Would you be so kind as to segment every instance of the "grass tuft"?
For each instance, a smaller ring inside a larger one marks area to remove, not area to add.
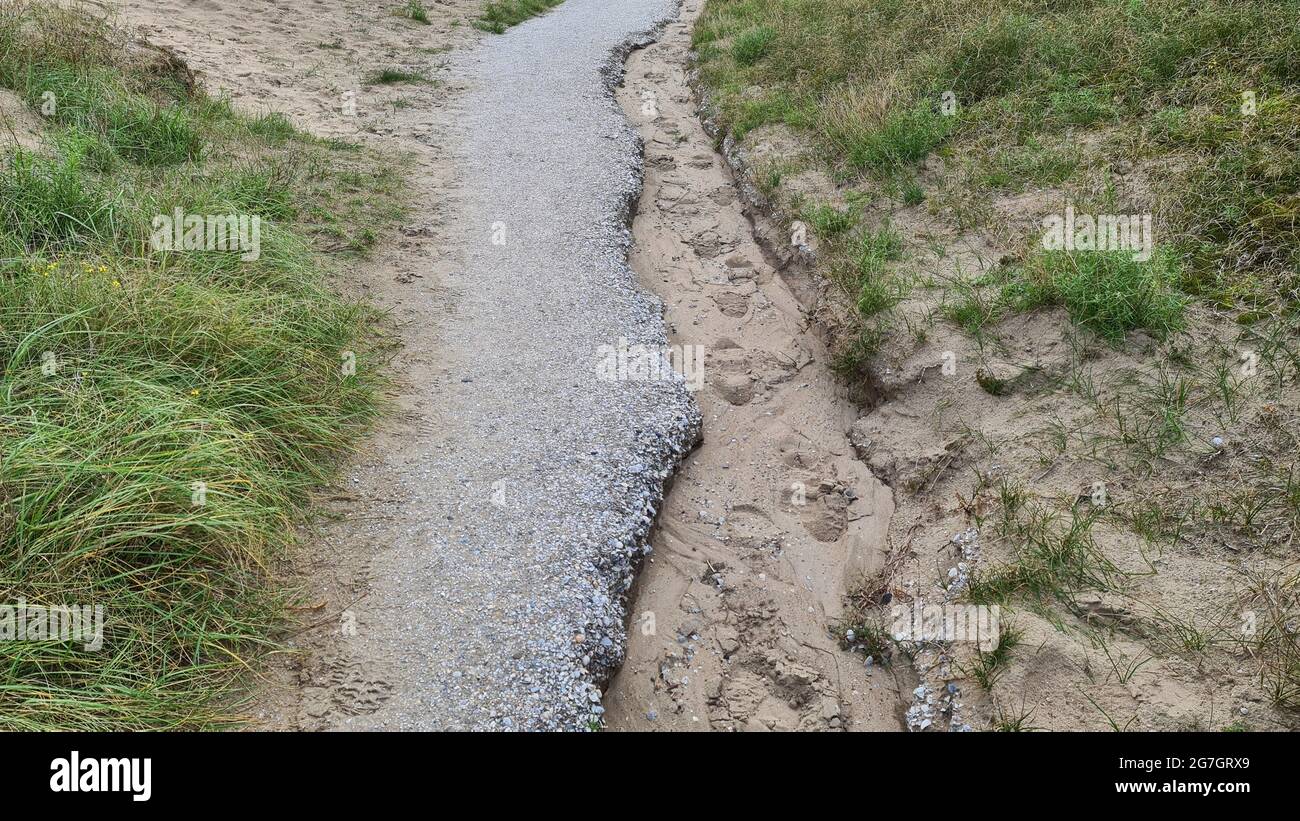
[[[1007,621],[1000,621],[999,626],[999,636],[997,646],[991,650],[977,649],[974,657],[967,666],[962,667],[962,672],[976,681],[984,691],[991,692],[997,681],[1009,666],[1012,653],[1022,642],[1023,632]]]
[[[429,18],[428,11],[422,0],[408,0],[404,10],[405,16],[414,21],[427,25],[431,22]]]
[[[1000,531],[1017,548],[1012,561],[983,568],[972,575],[969,591],[970,600],[978,604],[1007,604],[1018,598],[1026,598],[1038,603],[1055,601],[1068,602],[1072,593],[1084,590],[1110,590],[1123,575],[1097,547],[1091,534],[1096,515],[1075,510],[1067,524],[1060,525],[1057,514],[1045,506],[1023,504],[1011,509],[1004,507]]]
[[[509,28],[541,14],[559,5],[564,0],[495,0],[486,5],[480,17],[473,22],[475,27],[491,33],[502,34]]]
[[[776,31],[769,26],[761,25],[748,29],[737,36],[732,47],[732,55],[738,65],[747,66],[754,64],[764,56],[772,42],[776,37]]]
[[[387,85],[409,83],[427,83],[431,82],[427,76],[421,73],[392,68],[386,68],[368,75],[365,80],[365,85]]]
[[[1120,341],[1128,331],[1143,330],[1162,340],[1184,326],[1185,297],[1176,290],[1179,274],[1179,265],[1169,253],[1156,253],[1148,263],[1135,261],[1130,252],[1105,252],[1073,253],[1049,250],[1034,257],[1019,271],[1019,277],[1003,291],[1003,298],[1015,309],[1024,310],[1046,305],[1064,305],[1073,321],[1089,328],[1107,340]]]
[[[310,489],[328,477],[337,458],[351,449],[376,414],[379,363],[367,338],[373,311],[331,293],[322,278],[328,262],[316,252],[318,223],[342,213],[360,231],[390,218],[387,176],[363,155],[350,159],[295,131],[281,114],[244,118],[121,49],[122,36],[103,22],[57,6],[0,2],[0,80],[38,110],[48,90],[57,102],[41,151],[0,150],[0,502],[0,604],[104,606],[104,648],[94,652],[71,640],[0,641],[0,730],[198,729],[231,723],[227,698],[240,692],[242,674],[282,626],[290,594],[273,580]],[[163,252],[149,245],[152,219],[175,208],[191,214],[256,214],[262,218],[261,257],[249,262],[228,251]],[[357,358],[355,376],[340,367],[349,352]],[[344,186],[348,173],[366,185]]]

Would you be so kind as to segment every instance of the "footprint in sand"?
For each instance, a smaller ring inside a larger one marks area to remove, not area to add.
[[[828,543],[838,541],[847,530],[847,509],[850,501],[839,493],[832,492],[819,494],[815,500],[809,499],[807,504],[801,508],[801,522],[809,534],[819,542]]]
[[[756,550],[770,549],[779,545],[781,537],[780,531],[766,512],[754,505],[744,504],[734,506],[727,515],[726,531],[732,546]]]
[[[744,374],[725,374],[714,380],[714,386],[718,393],[729,403],[736,406],[742,406],[749,403],[755,395],[754,382],[752,378]]]
[[[707,230],[694,235],[687,239],[687,243],[694,249],[698,256],[704,259],[713,259],[734,250],[736,246],[735,240],[725,241],[716,231]]]
[[[708,195],[710,200],[720,206],[728,206],[736,202],[737,198],[735,191],[729,187],[723,187],[716,189]]]
[[[746,258],[740,254],[734,254],[724,259],[724,265],[727,270],[729,279],[733,281],[740,279],[751,279],[755,277],[755,273],[754,265]]]
[[[716,391],[730,404],[738,406],[745,405],[753,399],[755,392],[755,383],[750,371],[751,367],[749,354],[746,350],[737,347],[716,351],[710,365],[715,375],[709,380]]]
[[[750,295],[728,291],[711,295],[713,300],[722,314],[729,317],[743,317],[749,312]]]

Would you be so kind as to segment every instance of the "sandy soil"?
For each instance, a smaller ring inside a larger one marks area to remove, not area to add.
[[[1039,238],[1041,215],[1064,211],[1067,192],[1042,188],[990,197],[988,224],[965,230],[942,203],[961,166],[931,155],[917,174],[926,199],[911,206],[868,185],[865,214],[871,227],[890,224],[905,246],[891,273],[914,284],[871,365],[869,400],[848,432],[856,456],[894,493],[886,560],[854,584],[861,612],[889,626],[893,605],[963,603],[972,575],[993,574],[1024,560],[1032,544],[1060,548],[1074,523],[1096,520],[1081,541],[1098,580],[1094,590],[1066,578],[1039,602],[1022,591],[1000,610],[1002,624],[1020,636],[986,689],[973,673],[981,663],[970,641],[911,641],[897,659],[918,684],[904,695],[910,729],[1197,730],[1293,728],[1296,716],[1275,705],[1269,686],[1279,664],[1255,640],[1263,623],[1278,625],[1273,635],[1293,635],[1295,599],[1294,516],[1258,485],[1268,466],[1291,464],[1298,440],[1296,387],[1289,383],[1277,397],[1262,375],[1245,373],[1241,356],[1261,343],[1203,304],[1188,307],[1189,334],[1163,343],[1136,332],[1114,347],[1078,330],[1059,307],[1010,316],[973,337],[943,316],[960,291]],[[746,172],[805,157],[811,146],[785,126],[764,126],[727,152]],[[780,190],[763,204],[783,225],[799,218],[792,197],[844,205],[848,191],[819,171],[804,171],[781,181]],[[1138,169],[1113,169],[1123,214],[1152,210]],[[1165,418],[1176,418],[1180,444],[1160,450],[1151,443]],[[1216,525],[1204,510],[1259,509],[1258,521],[1226,512]],[[824,303],[818,312],[833,317],[838,311]]]
[[[846,584],[879,567],[893,504],[891,494],[856,457],[845,434],[858,412],[825,364],[825,349],[811,329],[793,267],[763,250],[726,166],[698,119],[686,72],[691,27],[702,4],[689,0],[658,42],[631,55],[619,101],[645,140],[646,179],[633,230],[636,243],[630,260],[646,287],[662,296],[673,344],[703,346],[706,352],[704,387],[696,396],[704,415],[704,441],[681,468],[659,519],[654,553],[644,568],[632,603],[627,663],[606,694],[610,728],[622,730],[864,730],[901,729],[900,683],[887,671],[865,669],[861,657],[839,651],[828,627],[841,613]]]
[[[0,146],[8,147],[13,145],[30,150],[38,148],[41,143],[40,135],[42,124],[38,115],[29,109],[24,101],[8,89],[0,89]]]

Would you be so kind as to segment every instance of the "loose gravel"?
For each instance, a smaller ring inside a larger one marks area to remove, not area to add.
[[[394,466],[411,492],[397,526],[387,525],[374,534],[388,541],[375,560],[363,627],[349,643],[348,655],[383,668],[392,692],[380,709],[339,723],[351,729],[583,729],[597,726],[602,714],[600,686],[623,660],[625,595],[648,547],[647,536],[670,474],[699,436],[700,417],[681,379],[605,381],[596,370],[606,345],[667,346],[659,301],[641,290],[627,264],[630,210],[641,184],[641,145],[612,99],[626,53],[674,14],[672,0],[568,0],[552,12],[489,39],[454,63],[452,72],[470,86],[456,106],[461,184],[456,193],[465,265],[445,283],[456,295],[449,316],[437,319],[443,377],[425,395],[428,436]]]

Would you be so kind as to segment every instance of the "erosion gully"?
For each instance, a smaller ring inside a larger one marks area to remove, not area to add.
[[[841,652],[829,628],[841,613],[844,590],[882,560],[893,495],[855,456],[845,433],[859,412],[826,364],[826,352],[796,295],[810,292],[795,280],[808,274],[786,264],[759,240],[779,234],[746,199],[698,114],[699,99],[689,80],[689,39],[702,2],[687,0],[656,42],[630,54],[618,102],[645,142],[645,181],[634,222],[631,263],[645,288],[661,297],[671,344],[704,348],[705,376],[696,397],[704,417],[704,440],[677,472],[652,536],[653,552],[642,569],[630,603],[626,662],[604,693],[608,728],[615,730],[901,730],[900,686],[888,672],[864,668],[860,657]]]

